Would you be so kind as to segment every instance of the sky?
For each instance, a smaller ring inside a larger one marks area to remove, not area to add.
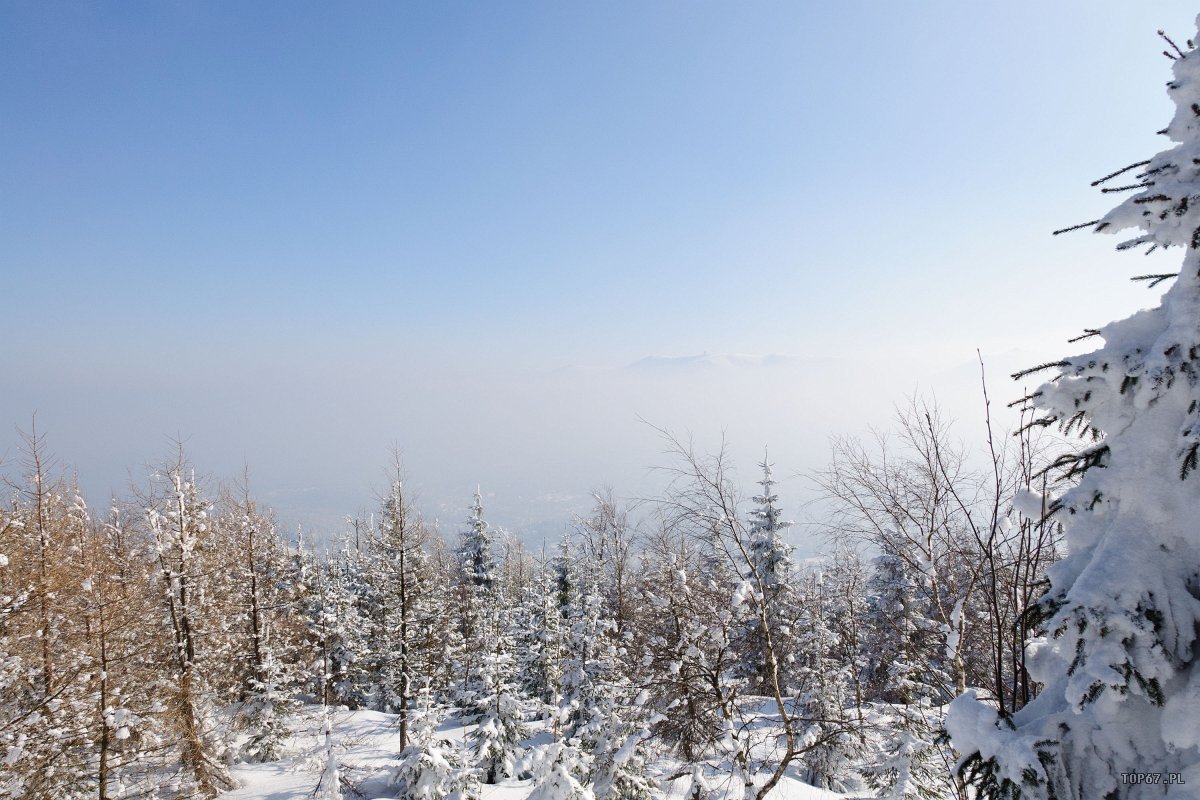
[[[747,482],[769,444],[786,506],[806,503],[805,474],[827,459],[829,437],[887,425],[894,405],[914,391],[936,392],[977,436],[976,349],[983,351],[996,401],[1020,396],[1003,373],[1074,352],[1066,338],[1156,301],[1128,276],[1172,269],[1176,256],[1114,255],[1109,236],[1049,236],[1051,230],[1098,217],[1113,203],[1087,184],[1163,148],[1169,66],[1157,28],[1183,41],[1194,34],[1196,9],[1179,2],[619,2],[589,3],[7,2],[0,5],[0,473],[19,474],[20,436],[34,417],[63,466],[76,469],[93,505],[137,482],[182,439],[199,470],[227,480],[249,465],[253,485],[287,522],[326,532],[373,504],[395,445],[430,514],[457,527],[478,484],[501,525],[551,532],[604,483],[626,498],[652,494],[663,449],[653,426],[693,434],[704,448],[726,438]]]

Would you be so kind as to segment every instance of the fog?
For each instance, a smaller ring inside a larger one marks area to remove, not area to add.
[[[557,539],[579,513],[588,511],[592,490],[610,486],[618,498],[632,502],[656,496],[670,477],[664,469],[678,463],[662,433],[693,441],[699,452],[714,452],[724,444],[742,486],[751,495],[767,447],[786,514],[798,522],[792,538],[803,554],[816,550],[822,514],[809,475],[828,461],[830,438],[891,427],[895,409],[913,394],[935,398],[956,424],[956,436],[969,446],[981,447],[984,433],[979,361],[966,350],[959,359],[910,357],[866,359],[734,354],[653,355],[625,364],[571,364],[550,368],[431,359],[384,353],[280,355],[276,361],[227,352],[224,366],[181,359],[156,363],[154,381],[140,380],[139,369],[67,372],[30,362],[21,367],[32,379],[11,387],[0,400],[0,417],[17,422],[0,436],[3,472],[14,479],[22,473],[19,430],[29,431],[34,420],[61,469],[75,471],[92,506],[129,495],[129,484],[143,484],[156,466],[175,458],[177,440],[211,486],[236,479],[248,467],[252,491],[288,528],[324,542],[347,529],[347,517],[368,515],[378,506],[377,493],[387,487],[393,447],[398,449],[419,507],[450,536],[460,529],[476,486],[484,493],[487,518],[536,546]],[[1040,357],[1016,350],[986,356],[994,419],[999,430],[1014,419],[1004,404],[1024,393],[1007,376]]]

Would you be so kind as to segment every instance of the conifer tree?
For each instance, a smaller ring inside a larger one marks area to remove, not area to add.
[[[281,746],[289,731],[285,716],[297,707],[295,668],[300,655],[288,624],[297,598],[293,597],[302,572],[310,566],[305,559],[292,558],[277,532],[272,514],[260,511],[249,490],[248,471],[244,472],[237,490],[223,492],[222,511],[216,522],[220,550],[233,560],[227,569],[214,570],[213,579],[223,635],[229,639],[227,673],[224,679],[227,692],[236,692],[237,721],[249,734],[238,755],[242,759],[254,763],[278,759]]]
[[[324,702],[344,704],[353,709],[367,707],[372,679],[368,672],[370,665],[370,620],[365,610],[364,594],[369,591],[368,570],[359,551],[355,549],[349,536],[344,536],[338,551],[327,560],[318,581],[320,594],[306,615],[315,633],[323,664],[321,680],[317,687]]]
[[[494,546],[494,534],[484,517],[481,492],[476,490],[467,527],[463,532],[457,553],[458,559],[454,590],[457,609],[457,631],[462,647],[459,670],[461,677],[457,691],[457,702],[468,714],[482,712],[487,704],[480,698],[485,689],[485,662],[491,654],[501,627],[499,617],[500,607]]]
[[[794,671],[786,660],[795,650],[796,599],[793,578],[792,549],[783,538],[784,532],[794,523],[784,520],[775,491],[771,465],[765,456],[762,464],[761,493],[751,499],[757,506],[748,513],[751,523],[747,536],[748,568],[746,577],[749,583],[747,591],[762,592],[761,603],[768,623],[765,627],[756,616],[747,622],[740,648],[743,660],[743,671],[750,679],[751,692],[771,693],[773,677],[767,672],[772,666],[778,671],[781,687],[794,686]],[[774,653],[768,654],[767,630],[772,633]],[[782,663],[770,664],[774,658]]]
[[[596,800],[596,796],[591,789],[580,780],[581,775],[586,769],[584,765],[586,758],[572,745],[561,742],[554,742],[549,745],[543,754],[543,773],[537,780],[534,788],[526,800]]]
[[[83,574],[80,613],[87,636],[82,645],[88,698],[94,709],[90,732],[89,782],[95,781],[93,796],[103,800],[149,791],[153,778],[147,775],[151,754],[164,742],[159,696],[166,688],[161,677],[161,663],[169,654],[149,643],[158,637],[148,637],[144,610],[152,600],[145,592],[150,580],[148,555],[126,528],[123,516],[115,503],[106,520],[92,524],[80,554]]]
[[[604,697],[610,693],[614,677],[616,653],[611,637],[615,624],[606,614],[606,607],[595,578],[581,570],[571,552],[568,539],[564,538],[556,564],[556,599],[562,631],[562,663],[559,717],[563,725],[563,737],[573,738],[581,726],[590,720]]]
[[[1135,231],[1117,247],[1182,248],[1179,272],[1143,277],[1171,283],[1158,306],[1093,331],[1104,341],[1100,349],[1051,364],[1058,374],[1034,393],[1032,400],[1044,413],[1041,422],[1084,432],[1092,442],[1057,461],[1072,485],[1051,506],[1064,524],[1068,555],[1049,570],[1050,586],[1037,608],[1049,632],[1028,662],[1029,672],[1045,686],[1039,696],[1012,715],[1002,715],[969,693],[955,701],[946,724],[956,748],[965,754],[961,774],[982,796],[1012,798],[1110,798],[1114,800],[1193,797],[1200,782],[1200,728],[1195,721],[1200,698],[1200,569],[1198,462],[1200,456],[1200,135],[1200,54],[1188,41],[1186,52],[1171,43],[1174,75],[1166,87],[1178,110],[1164,132],[1175,146],[1098,181],[1109,185],[1120,175],[1127,198],[1090,228],[1105,232]]]
[[[927,615],[927,609],[904,562],[890,554],[875,557],[863,616],[862,675],[865,696],[876,718],[860,768],[867,785],[881,798],[935,800],[950,794],[953,756],[939,734],[943,722],[941,709],[952,681],[940,668],[942,654],[940,627]]]
[[[514,656],[514,631],[505,608],[497,604],[488,609],[484,619],[485,638],[481,644],[478,666],[474,674],[475,688],[470,692],[471,710],[477,717],[477,725],[469,736],[476,766],[483,783],[493,784],[513,775],[516,762],[522,751],[521,742],[529,736],[524,722],[525,712],[516,683],[516,660]]]
[[[389,493],[383,499],[378,529],[370,539],[373,556],[374,590],[377,596],[375,624],[377,628],[376,647],[372,660],[377,667],[382,691],[381,708],[398,714],[401,750],[408,745],[408,722],[416,687],[425,681],[425,656],[420,647],[420,630],[429,600],[430,572],[425,547],[426,533],[423,523],[412,508],[412,501],[403,479],[403,471],[397,454]]]
[[[462,763],[459,751],[447,740],[438,736],[437,727],[440,719],[429,688],[425,687],[417,696],[412,725],[412,734],[409,744],[401,753],[400,763],[392,777],[392,784],[404,800],[443,800],[455,793],[465,794],[477,791],[473,774]]]
[[[551,734],[556,742],[561,734],[560,703],[565,653],[564,619],[557,603],[556,578],[551,562],[543,557],[514,615],[514,637],[517,662],[517,685],[522,695],[540,706],[543,714],[551,719]]]
[[[577,732],[577,741],[590,760],[587,782],[600,800],[648,800],[653,796],[654,786],[647,774],[644,747],[649,735],[643,712],[644,704],[631,694],[631,687],[613,686],[597,696],[590,707],[591,715]]]
[[[834,615],[831,581],[819,570],[807,575],[801,594],[798,645],[800,656],[798,672],[798,715],[804,724],[803,746],[800,758],[806,769],[806,781],[816,786],[837,791],[851,791],[861,787],[853,766],[861,749],[857,731],[857,710],[850,701],[851,673],[855,667],[852,659],[849,664],[839,650],[838,635],[831,625]]]

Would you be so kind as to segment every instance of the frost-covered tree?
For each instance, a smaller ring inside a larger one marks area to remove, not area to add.
[[[355,547],[352,536],[342,536],[338,550],[327,559],[317,580],[319,594],[310,601],[306,614],[322,661],[320,678],[314,687],[325,704],[342,703],[353,710],[368,706],[374,679],[370,672],[371,621],[365,596],[373,591],[367,577],[371,573],[362,552]]]
[[[489,651],[483,654],[478,674],[479,688],[472,698],[480,712],[477,725],[470,735],[476,765],[484,783],[493,784],[513,774],[516,761],[522,750],[521,743],[527,736],[523,708],[513,680],[513,659],[511,653],[511,641],[507,635],[495,635]]]
[[[216,518],[214,559],[226,558],[222,568],[215,569],[208,592],[215,596],[213,613],[221,617],[216,626],[219,636],[209,633],[209,639],[224,639],[224,675],[210,675],[210,680],[224,683],[225,696],[235,700],[235,719],[247,735],[237,757],[253,763],[278,759],[284,739],[290,735],[286,717],[299,704],[295,696],[299,687],[296,673],[304,650],[293,634],[303,633],[304,625],[294,623],[300,575],[307,563],[297,560],[277,532],[272,514],[259,509],[249,490],[248,469],[237,486],[222,493],[220,514]]]
[[[468,713],[481,712],[485,704],[479,698],[485,689],[485,664],[501,628],[499,621],[500,603],[497,568],[494,549],[495,536],[484,516],[481,491],[476,490],[467,528],[463,531],[457,553],[457,573],[454,577],[454,590],[457,634],[462,647],[459,659],[461,677],[457,691],[457,701]]]
[[[324,762],[322,772],[317,784],[311,795],[315,800],[343,800],[343,794],[341,790],[341,769],[336,753],[331,721],[329,717],[328,708],[325,708],[322,718],[323,724],[323,742]]]
[[[888,552],[873,558],[873,568],[867,583],[866,612],[864,622],[864,679],[868,699],[905,705],[926,700],[944,704],[949,698],[945,695],[952,682],[941,668],[944,658],[944,637],[936,620],[930,617],[930,609],[925,596],[919,589],[919,581],[905,561]]]
[[[392,776],[392,784],[404,800],[444,800],[453,794],[466,795],[478,795],[477,782],[472,771],[464,767],[459,751],[447,740],[438,736],[437,729],[440,719],[427,686],[417,696],[411,728],[412,734],[408,746],[401,752],[399,764]]]
[[[557,603],[556,577],[550,563],[544,558],[515,613],[514,623],[517,659],[518,687],[525,696],[544,704],[555,717],[554,735],[557,739],[558,711],[564,658],[563,619]]]
[[[115,505],[105,520],[91,525],[80,552],[83,574],[79,611],[87,636],[83,646],[88,703],[94,710],[91,718],[89,780],[95,779],[93,795],[102,800],[148,791],[154,780],[148,768],[155,750],[164,744],[161,695],[167,687],[161,676],[160,660],[169,654],[153,642],[157,637],[148,637],[145,612],[150,600],[144,588],[150,584],[150,564],[144,543],[132,536],[125,523],[125,515]]]
[[[574,526],[578,534],[582,549],[590,565],[590,571],[607,606],[607,615],[614,623],[614,633],[617,641],[623,640],[627,625],[635,614],[635,602],[633,568],[635,527],[630,523],[627,509],[619,504],[610,487],[592,492],[594,502],[590,515],[577,519]]]
[[[541,774],[537,777],[533,791],[528,796],[528,800],[596,800],[596,796],[590,787],[581,780],[582,773],[586,771],[586,756],[573,746],[562,742],[554,742],[547,746],[542,756]]]
[[[215,715],[214,687],[210,684],[205,668],[220,660],[207,650],[218,640],[204,638],[215,624],[205,613],[205,605],[214,598],[204,589],[214,573],[203,557],[212,535],[211,504],[204,496],[181,449],[177,459],[156,475],[157,486],[146,499],[145,522],[154,544],[159,572],[159,588],[173,643],[170,665],[172,718],[177,732],[181,762],[199,795],[209,798],[236,785],[223,762],[224,745]]]
[[[678,535],[665,524],[648,534],[639,591],[646,608],[636,621],[631,650],[641,654],[635,681],[646,690],[646,703],[655,720],[652,730],[661,743],[676,751],[685,763],[697,763],[711,753],[724,732],[736,698],[737,683],[728,679],[737,661],[732,644],[733,625],[726,600],[733,590],[727,586],[712,587],[703,577],[695,542]]]
[[[92,618],[94,609],[87,592],[80,592],[91,572],[83,558],[93,527],[90,513],[70,481],[51,475],[51,458],[44,452],[44,439],[35,432],[25,435],[24,479],[14,486],[14,504],[4,523],[4,562],[0,570],[0,628],[6,648],[0,653],[7,688],[0,709],[0,743],[7,751],[0,763],[0,789],[29,799],[73,798],[95,793],[87,761],[93,750],[88,740],[89,724],[97,719],[84,672],[91,664],[84,614]]]
[[[87,507],[74,481],[57,474],[37,432],[25,437],[24,476],[14,484],[11,505],[0,512],[0,698],[0,795],[39,800],[71,800],[86,797],[103,799],[149,793],[158,780],[147,780],[147,773],[174,759],[174,737],[164,735],[167,722],[162,699],[170,694],[161,667],[169,658],[151,586],[150,555],[142,538],[133,533],[117,509],[101,520]]]
[[[699,545],[701,582],[708,596],[702,614],[708,627],[719,626],[721,633],[709,632],[705,636],[731,663],[721,664],[722,659],[712,659],[706,667],[717,672],[709,681],[713,694],[721,697],[720,747],[734,762],[746,796],[761,800],[771,793],[806,746],[801,739],[802,721],[795,712],[783,671],[788,654],[783,646],[793,627],[772,616],[767,600],[776,591],[770,582],[779,576],[760,572],[760,568],[782,567],[782,561],[758,559],[753,552],[751,530],[746,524],[731,468],[723,449],[706,456],[696,453],[691,444],[666,435],[668,443],[679,460],[663,506],[669,511],[670,525]],[[744,662],[739,657],[737,643],[753,627],[762,646],[763,666],[757,673],[767,680],[762,689],[778,725],[768,734],[749,719],[762,711],[735,701],[746,685]],[[693,644],[684,654],[686,664],[691,650],[705,651]],[[768,482],[763,501],[772,496]]]
[[[1154,157],[1107,176],[1101,184],[1129,172],[1128,197],[1102,219],[1084,226],[1106,232],[1135,231],[1117,247],[1182,248],[1179,272],[1145,278],[1172,282],[1158,306],[1092,331],[1105,342],[1098,350],[1051,364],[1058,375],[1034,393],[1032,400],[1044,413],[1043,422],[1085,432],[1093,441],[1057,462],[1074,484],[1050,504],[1064,525],[1068,555],[1049,570],[1050,586],[1037,608],[1050,634],[1037,644],[1027,668],[1044,687],[1038,697],[1009,717],[969,693],[955,701],[946,724],[956,748],[965,754],[961,773],[983,796],[1013,798],[1110,798],[1114,800],[1194,797],[1200,778],[1200,728],[1195,711],[1200,703],[1200,559],[1198,466],[1200,459],[1200,93],[1200,51],[1176,49],[1168,92],[1178,109],[1164,132],[1175,144]]]
[[[836,580],[832,580],[820,569],[807,574],[800,590],[800,617],[798,621],[798,679],[797,712],[803,732],[800,759],[805,768],[806,781],[816,786],[837,791],[851,791],[859,788],[859,782],[853,766],[861,749],[859,710],[854,706],[852,692],[854,659],[848,657],[834,625],[838,602]]]
[[[654,784],[648,777],[644,747],[650,735],[642,711],[645,705],[642,698],[631,696],[629,687],[613,687],[593,700],[589,719],[578,729],[576,739],[590,760],[587,782],[597,797],[603,800],[649,800],[654,794]]]
[[[408,720],[416,687],[425,681],[424,656],[419,645],[420,628],[427,623],[431,576],[425,547],[426,533],[424,526],[412,507],[412,500],[403,480],[403,471],[397,454],[395,458],[390,490],[383,499],[378,529],[371,538],[373,588],[376,596],[374,623],[376,649],[370,658],[376,668],[382,693],[380,707],[398,714],[401,749],[408,745]]]
[[[771,694],[776,676],[784,688],[794,683],[791,658],[795,649],[796,598],[793,583],[792,547],[784,540],[784,534],[793,523],[784,519],[774,487],[772,466],[764,455],[759,494],[751,498],[756,505],[748,514],[751,523],[747,533],[748,567],[745,571],[747,590],[761,596],[762,612],[766,619],[766,625],[755,615],[747,622],[745,632],[739,645],[745,674],[750,678],[750,690],[757,693]],[[769,674],[772,667],[778,675]]]
[[[606,614],[606,606],[595,578],[580,568],[570,549],[568,540],[564,538],[556,564],[556,603],[562,634],[562,666],[559,691],[559,717],[564,738],[572,738],[593,715],[600,704],[611,695],[615,673],[616,650],[611,637],[615,624]]]
[[[514,633],[499,584],[494,551],[494,537],[483,515],[481,493],[477,490],[458,553],[459,560],[456,592],[459,600],[459,623],[463,646],[462,669],[463,679],[456,696],[462,712],[476,716],[477,725],[470,735],[476,766],[484,783],[492,784],[512,774],[516,759],[521,750],[520,743],[526,736],[524,713],[515,680]]]
[[[874,447],[852,438],[835,439],[832,463],[815,478],[833,504],[834,514],[831,534],[840,543],[869,548],[895,559],[917,593],[927,616],[936,621],[941,639],[939,668],[950,677],[947,698],[988,680],[988,672],[971,648],[958,646],[982,639],[972,625],[980,621],[972,612],[983,583],[984,565],[979,544],[983,519],[990,519],[1001,502],[986,477],[969,468],[966,450],[952,441],[949,425],[934,403],[913,399],[908,406],[897,410],[895,432],[876,435]]]
[[[938,667],[943,661],[943,637],[937,623],[928,617],[928,610],[904,562],[884,553],[872,560],[872,572],[867,581],[860,660],[864,694],[868,702],[866,734],[860,770],[867,784],[879,798],[933,800],[946,797],[952,791],[951,768],[954,757],[939,735],[945,692],[952,682]]]

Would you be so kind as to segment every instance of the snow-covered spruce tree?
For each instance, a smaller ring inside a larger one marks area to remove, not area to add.
[[[497,568],[494,551],[494,535],[484,517],[481,492],[476,490],[467,529],[463,531],[458,551],[458,573],[455,577],[454,588],[458,635],[462,645],[459,662],[459,682],[456,692],[456,703],[468,714],[483,712],[485,703],[479,698],[484,689],[484,663],[494,644],[493,637],[498,633],[499,593]]]
[[[799,591],[801,616],[798,622],[799,634],[797,644],[799,655],[797,669],[798,680],[797,715],[803,730],[800,760],[805,768],[805,780],[812,785],[836,791],[854,791],[862,787],[852,767],[861,749],[859,730],[862,724],[851,701],[852,672],[856,668],[853,659],[846,659],[840,647],[838,632],[833,628],[835,583],[822,571],[813,571],[807,575]]]
[[[564,738],[575,737],[581,727],[590,720],[605,697],[611,693],[616,653],[610,634],[616,624],[606,616],[606,606],[594,577],[581,570],[571,554],[568,541],[564,538],[556,565],[557,577],[557,604],[564,635],[559,714]]]
[[[643,703],[635,702],[635,692],[622,677],[617,667],[618,653],[613,640],[616,622],[609,616],[616,608],[607,603],[596,576],[580,568],[582,561],[573,557],[565,539],[556,566],[556,613],[564,630],[562,649],[564,658],[560,692],[561,703],[555,723],[562,723],[562,737],[569,748],[560,752],[569,755],[570,747],[578,747],[582,754],[577,772],[598,798],[606,800],[647,800],[652,786],[646,777],[641,746],[648,733],[641,720]],[[566,792],[567,783],[551,775],[546,779]]]
[[[293,609],[290,587],[296,583],[294,564],[276,529],[272,514],[260,511],[249,491],[248,475],[244,473],[237,491],[224,490],[217,525],[218,545],[234,560],[229,569],[217,571],[213,578],[218,582],[215,593],[224,601],[219,609],[233,656],[228,663],[227,691],[236,691],[236,721],[248,735],[237,756],[247,762],[263,762],[278,759],[283,740],[291,734],[285,716],[298,705],[291,664],[297,654],[289,652],[286,620]]]
[[[588,759],[573,745],[561,742],[554,742],[547,746],[543,755],[542,774],[537,777],[533,791],[528,795],[528,800],[596,800],[597,796],[580,778],[582,773],[586,771],[585,763]]]
[[[419,648],[427,655],[426,670],[430,688],[439,702],[452,700],[461,678],[459,667],[459,656],[464,650],[458,619],[459,603],[460,564],[456,550],[448,545],[435,521],[430,527],[427,548],[432,585],[428,599],[430,614],[422,625],[422,638]]]
[[[377,665],[382,693],[380,708],[397,713],[401,748],[408,745],[408,720],[415,688],[424,681],[421,654],[418,645],[421,604],[427,594],[430,574],[425,551],[425,527],[414,511],[411,499],[403,481],[403,471],[397,454],[389,493],[383,499],[378,531],[369,539],[373,556],[373,585],[378,595],[374,622],[378,629],[376,639],[377,650],[371,657]]]
[[[315,686],[325,704],[343,704],[352,709],[364,708],[368,703],[370,677],[366,673],[370,642],[370,620],[364,609],[364,594],[371,590],[367,583],[368,568],[363,562],[362,553],[355,547],[351,536],[344,536],[338,551],[327,560],[317,581],[320,594],[307,605],[306,617],[315,636],[322,663],[322,676]]]
[[[943,695],[953,683],[940,667],[943,660],[944,638],[936,621],[930,618],[928,605],[919,589],[919,581],[904,560],[886,552],[872,559],[872,571],[867,584],[867,606],[864,623],[864,682],[868,700],[905,705],[926,701],[938,704],[950,700]]]
[[[748,621],[743,639],[739,642],[744,672],[750,681],[750,692],[769,695],[773,690],[773,677],[768,671],[769,658],[766,631],[771,631],[773,638],[772,645],[780,663],[774,664],[781,686],[787,688],[794,685],[792,665],[788,660],[795,649],[794,625],[796,616],[794,587],[792,583],[792,548],[784,541],[783,534],[793,523],[784,519],[773,488],[775,484],[770,464],[764,454],[764,461],[759,465],[764,473],[760,481],[761,493],[751,499],[757,506],[748,513],[751,522],[748,535],[749,568],[746,572],[750,591],[756,591],[761,586],[763,612],[768,620],[765,627],[756,616]]]
[[[494,635],[491,649],[482,655],[478,676],[480,683],[474,698],[480,710],[478,725],[470,734],[476,764],[483,783],[493,784],[513,774],[515,762],[521,751],[520,743],[529,735],[523,722],[524,710],[520,702],[513,679],[513,659],[511,653],[511,638],[505,634]]]
[[[557,718],[564,653],[562,616],[556,604],[555,575],[548,560],[543,558],[530,586],[525,592],[514,620],[517,660],[517,680],[520,691],[527,697],[542,704],[550,714],[555,716],[553,734],[556,740],[558,731]]]
[[[411,736],[408,746],[401,752],[399,765],[393,774],[391,783],[398,792],[397,796],[406,800],[444,800],[456,792],[462,795],[477,794],[477,783],[472,772],[464,767],[459,751],[447,740],[438,736],[437,727],[440,721],[430,690],[426,687],[417,696],[411,727]]]
[[[591,758],[587,781],[597,798],[604,800],[648,800],[653,796],[654,786],[647,774],[644,749],[649,733],[643,711],[645,705],[641,698],[631,696],[631,686],[611,686],[593,699],[590,718],[578,729],[577,738],[583,751]]]
[[[462,694],[472,703],[465,713],[474,713],[478,724],[469,737],[477,771],[483,783],[494,784],[514,774],[516,762],[522,751],[521,742],[529,736],[524,722],[525,712],[516,683],[516,666],[514,654],[514,628],[510,621],[508,611],[501,603],[499,593],[493,592],[481,598],[490,602],[480,606],[478,651],[476,666],[470,674],[472,689]]]
[[[322,718],[323,723],[324,765],[320,778],[311,795],[316,800],[343,800],[343,794],[341,790],[341,772],[336,753],[332,730],[332,724],[326,706]]]
[[[959,773],[984,797],[1129,800],[1195,797],[1200,781],[1200,666],[1200,525],[1200,276],[1200,51],[1176,49],[1168,92],[1178,109],[1164,132],[1177,145],[1100,181],[1133,171],[1126,199],[1091,227],[1104,233],[1135,229],[1134,237],[1117,246],[1180,247],[1184,251],[1178,275],[1153,276],[1153,280],[1174,280],[1158,306],[1096,330],[1105,343],[1099,350],[1055,363],[1059,374],[1033,394],[1045,420],[1094,434],[1093,444],[1057,462],[1077,482],[1051,505],[1064,523],[1068,556],[1049,569],[1050,587],[1038,605],[1050,635],[1036,645],[1027,667],[1035,680],[1045,684],[1040,696],[1008,718],[968,693],[954,702],[946,724],[956,748],[965,755]]]
[[[860,770],[868,787],[880,798],[935,800],[950,796],[952,753],[939,736],[942,720],[939,694],[951,682],[944,673],[929,674],[940,661],[941,641],[940,627],[925,615],[923,605],[903,561],[885,553],[873,559],[873,569],[867,584],[867,605],[863,615],[862,670],[865,695],[870,704],[867,742]]]

